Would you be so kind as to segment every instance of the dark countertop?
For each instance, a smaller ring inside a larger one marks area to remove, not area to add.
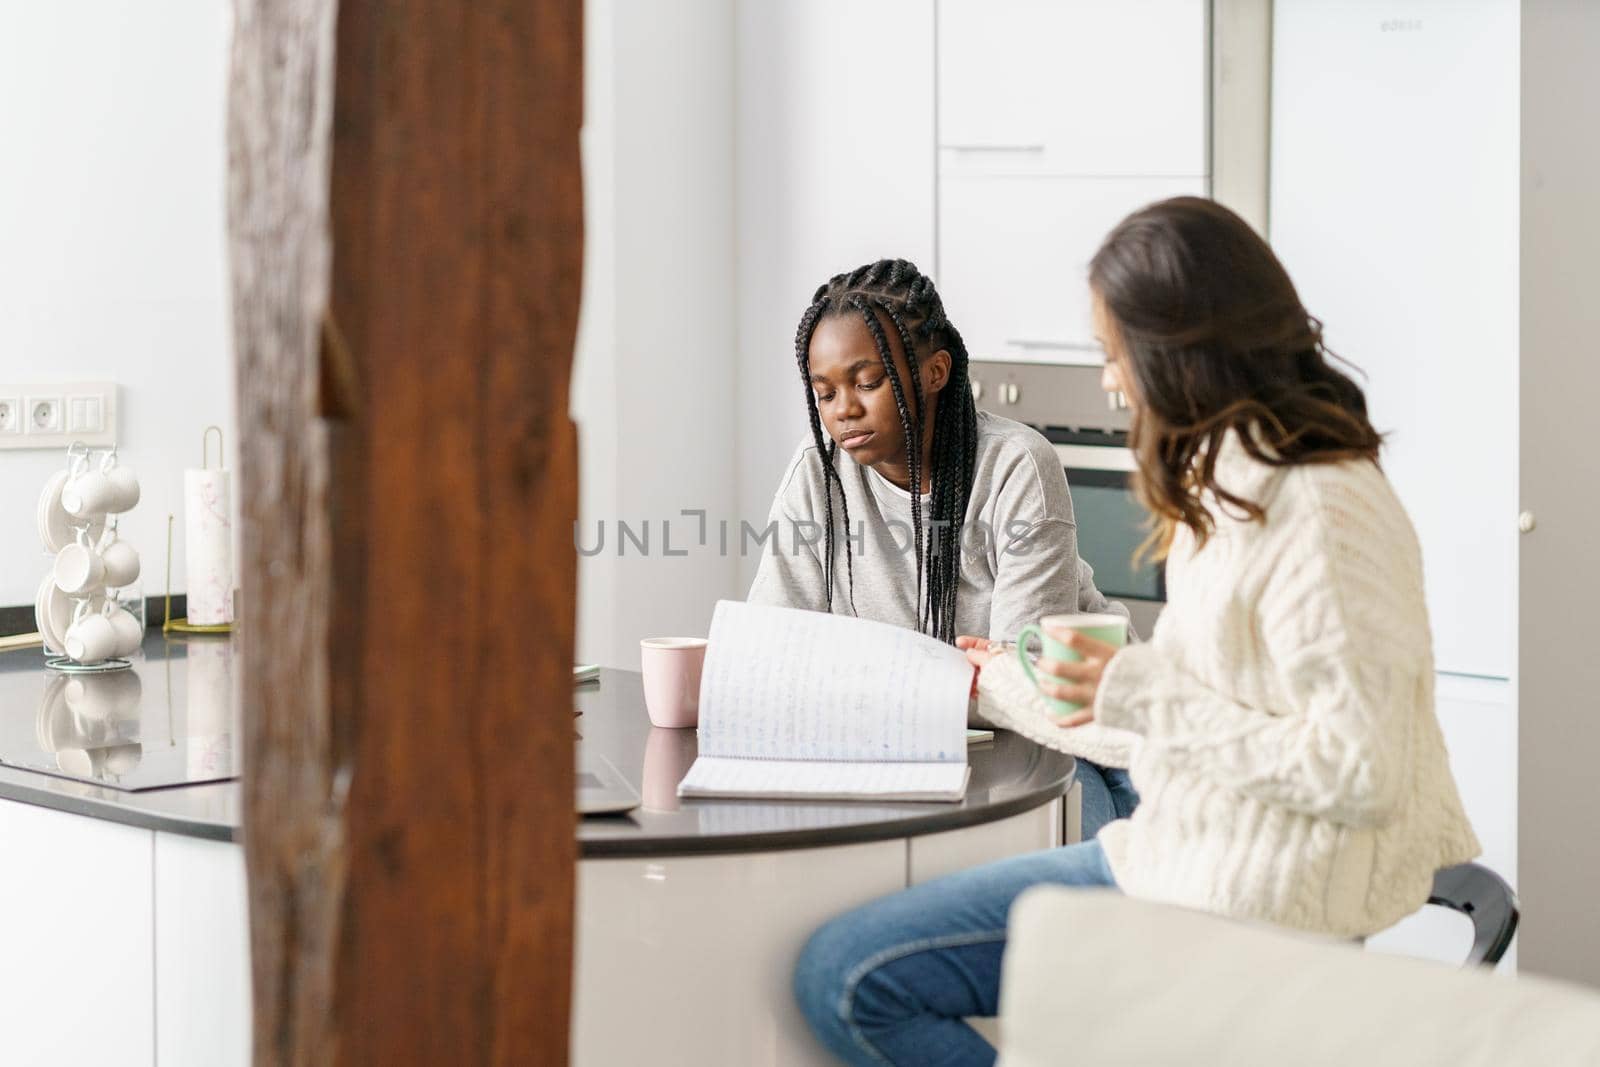
[[[39,648],[0,653],[0,797],[143,828],[225,841],[237,841],[242,817],[238,764],[237,648],[229,637],[166,637],[152,630],[131,670],[104,677],[93,687],[107,694],[88,708],[66,699],[66,676],[45,670]],[[675,787],[698,753],[694,730],[663,730],[649,725],[638,673],[605,669],[599,681],[575,690],[576,726],[588,753],[602,755],[641,796],[642,806],[627,814],[578,819],[577,837],[583,858],[707,854],[838,845],[945,831],[1002,819],[1037,807],[1065,793],[1076,769],[1072,758],[1000,731],[994,741],[969,747],[972,778],[962,803],[678,800]],[[209,779],[198,784],[126,789],[185,777]],[[84,774],[93,782],[64,777],[63,773]]]
[[[962,803],[678,800],[675,788],[697,755],[696,731],[651,727],[645,711],[639,674],[605,669],[598,682],[579,687],[575,702],[583,714],[575,720],[587,750],[603,755],[641,796],[643,806],[625,815],[581,818],[578,836],[582,858],[631,857],[720,853],[826,846],[914,836],[995,821],[1036,808],[1064,794],[1071,785],[1076,764],[1069,755],[1042,748],[1016,735],[998,731],[994,741],[968,747],[972,778]]]
[[[164,636],[152,629],[130,671],[73,677],[46,670],[39,647],[0,653],[0,797],[139,827],[225,841],[236,840],[241,819],[240,790],[236,780],[238,720],[234,679],[236,656],[233,640],[225,636]],[[92,701],[69,702],[64,688],[75,677],[86,677]],[[202,779],[205,783],[129,790],[116,785],[141,786],[178,779]],[[65,773],[80,773],[93,782],[59,776]]]

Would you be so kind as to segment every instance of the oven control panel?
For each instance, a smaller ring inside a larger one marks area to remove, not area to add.
[[[968,367],[972,392],[978,408],[1038,427],[1049,427],[1081,432],[1118,433],[1129,429],[1129,412],[1117,397],[1101,390],[1101,368],[1097,366],[1056,365],[973,360]]]

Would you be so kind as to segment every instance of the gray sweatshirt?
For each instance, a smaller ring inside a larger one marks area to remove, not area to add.
[[[962,555],[956,613],[956,633],[1013,641],[1021,627],[1053,613],[1108,612],[1127,616],[1125,606],[1108,600],[1094,587],[1092,570],[1078,555],[1072,502],[1061,462],[1048,441],[1033,429],[1011,420],[980,411],[974,479],[961,539]],[[844,522],[837,488],[833,488],[835,544],[833,611],[916,629],[921,615],[912,532],[911,495],[840,451],[837,462],[849,515],[852,562],[847,565]],[[775,495],[760,567],[747,597],[753,603],[826,611],[824,568],[825,469],[812,441],[800,445]],[[922,498],[924,537],[930,537],[927,495]],[[849,582],[853,566],[853,608]]]

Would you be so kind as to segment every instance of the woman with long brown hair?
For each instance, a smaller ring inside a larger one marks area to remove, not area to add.
[[[980,641],[971,641],[984,701],[1007,708],[1055,696],[1084,706],[1062,729],[1123,731],[1133,736],[1131,774],[1142,805],[1087,842],[1006,860],[925,883],[835,919],[812,936],[796,968],[795,993],[815,1032],[839,1056],[851,1064],[991,1064],[995,1051],[962,1019],[996,1013],[1007,915],[1015,897],[1034,884],[1113,887],[1134,896],[1346,937],[1368,936],[1425,904],[1434,870],[1470,859],[1479,849],[1452,780],[1433,706],[1433,665],[1418,546],[1410,522],[1377,464],[1381,444],[1358,385],[1331,362],[1319,330],[1271,249],[1236,215],[1211,201],[1183,197],[1150,206],[1125,219],[1104,241],[1089,270],[1097,333],[1108,355],[1103,385],[1129,397],[1138,491],[1153,517],[1148,551],[1167,560],[1168,604],[1149,642],[1119,649],[1067,631],[1054,635],[1084,657],[1080,662],[1040,660],[1048,680],[1037,691],[1008,656],[989,662]]]

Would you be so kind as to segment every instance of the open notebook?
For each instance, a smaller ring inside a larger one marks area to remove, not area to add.
[[[958,801],[964,796],[968,777],[965,721],[973,670],[963,653],[930,637],[887,624],[814,612],[722,601],[717,604],[710,633],[699,699],[699,757],[678,787],[679,796]]]

